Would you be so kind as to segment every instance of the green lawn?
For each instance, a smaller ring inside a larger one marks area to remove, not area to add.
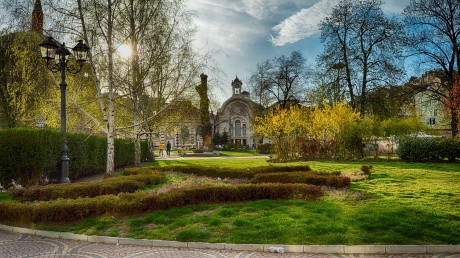
[[[352,182],[351,190],[329,190],[320,201],[312,202],[298,200],[280,201],[261,200],[253,202],[218,205],[214,204],[177,208],[145,214],[129,218],[117,218],[109,217],[93,219],[67,226],[53,227],[38,225],[40,229],[60,230],[83,234],[94,234],[137,238],[235,243],[319,244],[460,244],[460,164],[446,164],[387,162],[344,163],[315,161],[307,162],[313,170],[326,171],[341,171],[345,174],[352,175],[360,170],[361,164],[373,164],[372,176],[365,180]],[[198,165],[242,168],[268,165],[266,158],[217,158],[203,159],[161,160],[151,165],[160,167],[170,165]],[[189,176],[170,174],[167,183],[183,184]],[[195,179],[188,184],[199,184],[213,179]],[[294,165],[300,163],[287,163]]]

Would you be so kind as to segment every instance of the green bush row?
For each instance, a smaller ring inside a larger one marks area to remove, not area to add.
[[[288,173],[284,172],[280,172],[278,173],[272,173],[256,174],[252,181],[254,183],[297,183],[310,184],[320,186],[327,186],[337,188],[341,188],[350,187],[351,181],[349,177],[344,176],[320,173],[320,174],[313,172],[306,173],[302,172],[292,172]]]
[[[48,129],[9,129],[0,131],[0,184],[4,187],[9,187],[13,181],[17,184],[27,187],[34,185],[47,179],[55,180],[59,177],[59,168],[61,153],[63,145],[62,133]],[[69,179],[74,180],[86,176],[96,174],[104,171],[106,167],[107,147],[107,140],[103,137],[69,133],[67,136],[68,156],[70,160],[69,165]],[[120,167],[134,164],[134,144],[128,140],[115,139],[115,166]],[[146,145],[145,141],[141,145]]]
[[[447,159],[448,161],[453,162],[460,157],[460,138],[424,138],[408,137],[406,138],[400,139],[399,145],[396,154],[403,160],[407,162],[437,162],[442,161]]]
[[[55,200],[59,198],[70,199],[75,199],[79,197],[95,197],[101,195],[115,195],[119,193],[132,193],[139,189],[141,189],[151,185],[163,184],[167,180],[163,172],[153,172],[149,169],[150,173],[142,173],[134,175],[105,179],[100,182],[74,183],[70,184],[51,184],[51,185],[18,189],[10,191],[12,197],[21,201],[44,201]]]
[[[252,179],[256,174],[263,173],[283,172],[302,171],[311,171],[311,168],[307,165],[299,166],[270,166],[239,169],[212,167],[190,166],[171,166],[163,167],[161,171],[169,171],[180,172],[188,174],[193,174],[201,176],[217,177],[224,178],[241,178]]]
[[[233,186],[222,186],[200,187],[185,189],[175,189],[166,193],[156,194],[144,191],[140,191],[133,193],[121,193],[117,196],[113,195],[102,195],[94,198],[60,199],[53,201],[30,203],[12,203],[0,202],[0,222],[5,223],[16,222],[29,223],[52,222],[71,222],[80,221],[87,218],[104,215],[129,215],[168,209],[174,207],[178,207],[210,203],[219,203],[249,201],[264,199],[294,199],[315,200],[323,195],[321,187],[304,184],[286,184],[276,183],[274,184],[252,184]]]

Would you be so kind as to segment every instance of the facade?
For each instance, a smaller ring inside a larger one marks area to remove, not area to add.
[[[411,78],[410,85],[416,90],[416,94],[414,96],[414,103],[416,114],[420,117],[421,121],[427,125],[431,129],[439,131],[443,134],[450,132],[450,117],[444,113],[444,103],[440,100],[438,95],[433,93],[432,91],[436,91],[440,88],[442,81],[436,74],[436,72],[427,72],[419,78]]]
[[[253,120],[257,111],[261,108],[258,104],[251,100],[249,92],[243,90],[241,80],[237,77],[231,82],[232,92],[232,96],[224,102],[213,119],[215,124],[216,132],[221,133],[227,132],[231,143],[252,147],[257,144],[255,136],[252,129]]]

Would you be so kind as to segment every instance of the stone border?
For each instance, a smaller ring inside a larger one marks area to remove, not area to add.
[[[66,232],[59,232],[39,230],[9,226],[0,224],[0,230],[52,238],[91,242],[100,243],[104,243],[120,245],[133,245],[157,247],[187,248],[202,249],[228,250],[270,252],[270,247],[274,247],[281,248],[284,252],[295,253],[318,253],[341,254],[422,254],[445,253],[453,254],[460,253],[460,245],[356,245],[352,246],[342,245],[303,245],[249,244],[206,243],[204,242],[186,242],[159,240],[135,239],[100,236],[91,236]]]

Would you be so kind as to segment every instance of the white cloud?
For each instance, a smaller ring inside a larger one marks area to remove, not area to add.
[[[313,35],[319,32],[318,28],[318,24],[322,19],[326,17],[328,13],[340,0],[322,0],[309,8],[305,8],[295,14],[291,16],[272,28],[277,34],[276,36],[272,36],[271,39],[272,44],[276,46],[283,46],[287,44],[294,43],[302,39]]]
[[[197,36],[198,44],[200,45],[207,44],[215,46],[224,51],[230,53],[236,53],[241,54],[244,50],[245,46],[257,40],[257,38],[262,38],[269,33],[269,29],[246,12],[243,3],[236,1],[222,1],[194,0],[193,5],[189,3],[189,8],[197,11],[198,15],[195,22],[199,29]]]
[[[270,19],[270,18],[274,12],[275,14],[278,10],[280,5],[283,4],[283,1],[273,0],[242,0],[242,1],[245,6],[245,12],[246,12],[253,17],[259,20],[263,20]]]

